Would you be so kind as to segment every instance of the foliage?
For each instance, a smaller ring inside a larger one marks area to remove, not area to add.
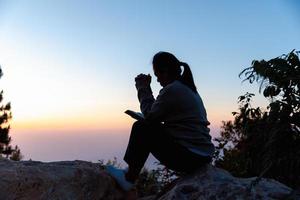
[[[149,196],[160,192],[162,187],[162,183],[159,181],[160,177],[160,171],[158,170],[149,170],[145,168],[144,168],[140,174],[138,179],[136,183],[136,186],[139,198],[140,197]]]
[[[121,168],[121,162],[120,164],[115,156],[113,159],[109,159],[109,160],[105,162],[103,159],[99,160],[100,165],[102,169],[104,169],[106,165],[110,165],[118,168]]]
[[[23,154],[22,156],[21,151],[17,145],[16,145],[12,153],[9,158],[12,160],[17,161],[19,161],[23,159]]]
[[[136,182],[136,186],[137,192],[139,197],[143,197],[158,194],[169,184],[179,176],[179,174],[167,168],[159,163],[155,163],[159,166],[155,169],[149,170],[145,168],[143,168],[142,172],[141,172],[137,181]],[[105,162],[104,160],[99,160],[101,169],[104,169],[106,165],[111,165],[121,169],[121,165],[118,161],[116,157],[115,157],[111,160],[109,160]]]
[[[10,136],[9,135],[10,125],[9,127],[9,122],[12,117],[11,110],[11,105],[10,103],[4,104],[2,103],[3,97],[3,91],[1,91],[0,94],[0,157],[4,157],[9,158],[13,160],[21,160],[22,156],[20,150],[17,146],[14,149],[10,144],[12,140]],[[1,68],[0,69],[0,78],[3,74]]]
[[[254,108],[251,105],[251,99],[255,95],[248,93],[238,98],[239,105],[238,112],[233,112],[234,120],[232,121],[223,122],[220,137],[215,139],[218,144],[215,159],[215,165],[228,170],[235,175],[245,177],[252,176],[267,177],[276,179],[292,187],[296,187],[300,185],[300,63],[298,55],[300,53],[293,51],[288,54],[267,61],[263,60],[259,61],[255,60],[252,62],[252,66],[243,70],[239,75],[245,77],[244,81],[249,81],[250,85],[255,82],[260,82],[259,92],[263,90],[263,94],[269,101],[269,105],[263,111],[260,107]]]

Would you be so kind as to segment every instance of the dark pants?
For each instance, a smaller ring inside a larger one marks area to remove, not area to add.
[[[133,125],[129,141],[126,152],[124,158],[130,168],[135,168],[136,171],[140,172],[144,165],[150,153],[164,165],[168,168],[178,172],[190,173],[199,168],[205,164],[211,161],[211,157],[204,157],[194,153],[190,151],[186,148],[175,142],[173,138],[165,131],[162,124],[150,124],[144,121],[136,121]]]

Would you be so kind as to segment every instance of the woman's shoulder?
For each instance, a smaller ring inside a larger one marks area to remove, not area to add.
[[[170,89],[170,90],[182,88],[185,86],[184,84],[177,80],[174,81],[166,86],[165,85],[165,89]]]
[[[159,93],[160,96],[168,96],[173,95],[176,90],[178,90],[178,86],[176,85],[179,83],[175,83],[178,81],[173,81],[173,82],[167,85],[160,90]]]
[[[176,80],[166,86],[160,90],[159,94],[165,96],[176,96],[174,97],[183,96],[187,97],[189,96],[193,96],[195,95],[189,88],[179,81]]]
[[[180,81],[174,80],[176,81],[174,81],[171,83],[167,85],[161,89],[161,92],[166,93],[173,92],[179,89],[181,87],[180,83],[181,85]]]
[[[193,94],[195,93],[187,86],[180,81],[177,80],[175,81],[170,84],[166,86],[166,89],[171,92],[179,93],[183,93],[188,95],[188,93]]]

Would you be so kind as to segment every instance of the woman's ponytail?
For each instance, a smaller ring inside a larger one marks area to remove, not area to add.
[[[181,76],[179,80],[180,81],[184,84],[188,86],[192,91],[196,93],[197,91],[194,81],[192,73],[188,64],[183,62],[180,62],[180,66],[183,66],[184,68],[183,74]]]

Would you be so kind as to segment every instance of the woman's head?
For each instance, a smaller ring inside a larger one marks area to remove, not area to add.
[[[196,92],[196,88],[193,79],[192,73],[187,63],[180,62],[174,55],[168,52],[158,52],[158,53],[154,55],[152,63],[153,65],[154,72],[157,77],[157,80],[163,87],[176,80],[178,80],[182,82],[182,83],[186,85],[195,92]],[[185,67],[183,73],[181,73],[182,71],[181,66]]]

